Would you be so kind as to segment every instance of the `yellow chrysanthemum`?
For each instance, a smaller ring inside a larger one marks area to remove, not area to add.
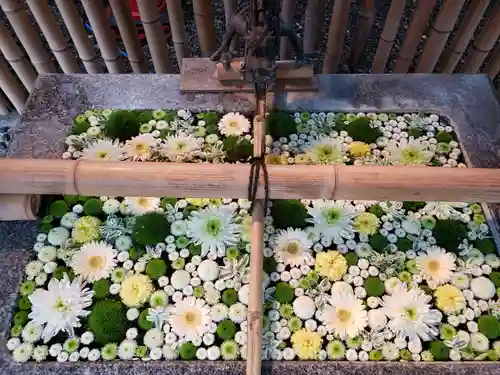
[[[380,220],[377,216],[373,214],[368,212],[364,212],[357,216],[354,222],[354,226],[357,231],[362,234],[368,235],[372,235],[376,233],[378,229],[380,224]]]
[[[194,206],[200,207],[205,206],[208,204],[209,204],[209,198],[186,198],[186,201],[190,204]]]
[[[453,314],[458,313],[463,310],[466,306],[465,299],[461,291],[456,287],[452,285],[447,284],[438,287],[435,292],[436,306],[446,314]]]
[[[241,224],[241,239],[246,242],[251,242],[252,226],[252,217],[248,215],[243,220]]]
[[[359,141],[355,141],[348,145],[348,150],[350,154],[354,157],[361,157],[369,155],[372,152],[369,144]]]
[[[278,154],[267,154],[265,158],[265,163],[268,164],[287,164],[287,158],[282,155]]]
[[[121,286],[120,295],[122,301],[126,306],[131,307],[139,307],[149,300],[150,296],[153,291],[153,286],[151,280],[147,275],[139,274],[135,274],[124,279]]]
[[[301,329],[293,334],[291,338],[294,350],[299,359],[304,360],[314,360],[318,359],[318,356],[321,349],[322,340],[320,335],[316,332],[310,331],[305,329]]]
[[[311,160],[309,156],[305,154],[299,154],[295,156],[295,163],[300,165],[301,164],[307,164],[311,163]]]
[[[347,262],[344,256],[337,251],[329,251],[327,252],[321,252],[317,254],[316,258],[315,267],[315,271],[319,273],[322,276],[327,277],[331,281],[339,281],[346,272],[348,267]]]
[[[80,218],[76,221],[72,230],[72,237],[76,243],[86,243],[92,241],[98,241],[100,238],[100,234],[99,227],[102,221],[96,217],[90,216],[85,216]]]

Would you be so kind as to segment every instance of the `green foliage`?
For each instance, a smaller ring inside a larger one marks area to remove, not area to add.
[[[424,207],[425,207],[426,203],[425,202],[417,201],[404,201],[403,204],[403,209],[405,209],[407,211],[415,212]]]
[[[137,118],[140,124],[148,123],[149,121],[153,120],[153,115],[152,111],[148,110],[146,110],[138,113]]]
[[[78,196],[76,195],[65,195],[63,198],[66,203],[68,203],[68,205],[74,205],[78,203]]]
[[[39,228],[39,232],[41,233],[48,234],[52,228],[52,224],[50,223],[42,223]]]
[[[174,207],[177,201],[177,199],[172,197],[165,197],[161,198],[160,204],[163,209],[166,209],[167,205],[172,205],[170,206]]]
[[[141,329],[146,331],[150,329],[154,328],[154,323],[146,319],[148,318],[149,313],[147,308],[140,313],[138,320],[138,325]]]
[[[234,322],[229,319],[226,319],[222,321],[217,325],[217,335],[223,340],[227,340],[233,338],[236,332],[236,326]]]
[[[397,246],[400,251],[406,251],[412,249],[413,244],[412,241],[405,237],[403,238],[398,238],[398,239],[396,243]]]
[[[421,129],[417,127],[413,126],[408,128],[408,133],[409,137],[412,137],[416,139],[424,135],[424,130]]]
[[[369,242],[373,249],[378,252],[384,252],[386,247],[390,244],[389,243],[388,239],[384,236],[378,233],[377,233],[369,237]]]
[[[437,220],[435,226],[433,230],[433,234],[436,240],[437,245],[442,247],[451,252],[459,252],[458,247],[463,240],[467,237],[468,230],[465,224],[458,220]]]
[[[22,296],[19,301],[18,304],[19,309],[22,310],[30,310],[32,305],[30,301],[28,296]]]
[[[50,213],[53,217],[60,218],[69,211],[69,207],[67,203],[63,200],[56,200],[51,204],[50,209]]]
[[[385,211],[379,206],[381,205],[375,204],[371,206],[370,206],[368,210],[368,212],[369,212],[375,215],[379,218],[380,218],[385,215]]]
[[[97,299],[102,299],[106,298],[109,294],[109,290],[110,284],[109,280],[105,279],[101,279],[93,283],[92,289],[94,293],[94,298]]]
[[[297,125],[293,117],[287,113],[282,111],[276,111],[269,113],[265,120],[265,130],[266,134],[270,134],[275,140],[281,137],[288,137],[289,135],[297,133]]]
[[[141,124],[136,113],[132,111],[126,110],[116,110],[109,116],[104,125],[104,133],[108,138],[115,139],[119,139],[122,143],[130,139],[139,134],[139,129]]]
[[[286,303],[291,303],[294,298],[294,291],[293,289],[288,283],[284,282],[281,282],[277,283],[276,288],[274,295],[275,300],[283,304]]]
[[[82,134],[86,132],[90,126],[90,124],[85,117],[86,116],[81,115],[76,117],[73,124],[72,133],[78,135]]]
[[[494,271],[490,273],[489,277],[490,279],[497,288],[500,287],[500,272],[498,271]]]
[[[186,360],[192,360],[196,358],[197,347],[191,342],[185,342],[180,346],[179,353],[181,359]]]
[[[430,343],[429,349],[435,361],[444,361],[449,359],[450,350],[442,341],[436,340]]]
[[[375,142],[382,134],[378,128],[374,128],[370,126],[370,119],[366,117],[363,117],[355,119],[348,124],[346,129],[350,137],[355,141],[359,141],[364,142],[369,144]]]
[[[145,254],[145,250],[139,247],[131,247],[129,250],[129,256],[131,260],[135,261]]]
[[[137,217],[132,232],[132,239],[135,244],[146,246],[156,244],[163,241],[169,234],[169,224],[165,216],[159,213],[151,212]]]
[[[345,259],[346,259],[347,263],[349,266],[353,265],[357,265],[358,259],[358,257],[356,253],[354,252],[349,252],[345,254],[343,254]]]
[[[193,256],[196,255],[201,255],[201,245],[190,244],[188,247],[189,250],[191,255]]]
[[[211,125],[215,125],[216,127],[219,121],[219,115],[217,112],[211,111],[213,112],[208,112],[199,114],[200,119],[201,119],[206,122],[206,126]]]
[[[436,140],[440,143],[448,143],[454,140],[453,134],[449,132],[441,131],[436,134]]]
[[[271,215],[273,219],[273,224],[276,229],[285,229],[290,227],[298,229],[303,228],[307,225],[306,220],[308,215],[307,210],[302,203],[298,200],[272,200]]]
[[[166,262],[162,259],[152,259],[147,263],[146,268],[146,274],[153,280],[158,280],[160,277],[165,275],[167,271],[167,266]]]
[[[229,136],[223,139],[223,146],[226,151],[228,161],[233,162],[241,160],[246,160],[253,155],[253,146],[250,141],[245,138],[236,136]]]
[[[266,273],[269,274],[275,271],[276,271],[277,262],[275,261],[273,257],[265,257],[263,263],[263,268]]]
[[[364,288],[366,289],[367,295],[367,296],[378,297],[382,296],[385,292],[385,287],[383,281],[381,280],[377,277],[373,276],[370,276],[365,279],[364,284]]]
[[[222,294],[222,302],[228,306],[230,306],[236,303],[238,299],[238,294],[236,290],[232,289],[226,289]]]
[[[489,238],[484,238],[482,239],[478,239],[474,241],[474,247],[483,253],[483,254],[496,253],[496,248],[495,244],[493,240]]]
[[[91,216],[98,216],[102,213],[102,209],[103,205],[100,199],[94,198],[90,198],[92,199],[87,200],[84,205],[83,207],[84,211],[85,214]]]
[[[120,342],[125,339],[128,322],[126,316],[126,311],[124,306],[121,302],[106,299],[97,302],[93,307],[88,319],[89,330],[94,334],[96,343],[103,345],[114,342],[115,343]]]
[[[65,273],[68,274],[68,270],[67,268],[63,266],[58,266],[53,272],[52,276],[58,280],[60,280],[64,277],[63,276]]]
[[[494,340],[500,337],[500,323],[497,318],[492,315],[484,315],[478,318],[478,327],[479,331],[489,339]]]

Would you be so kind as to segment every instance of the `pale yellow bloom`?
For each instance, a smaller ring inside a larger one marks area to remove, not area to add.
[[[348,150],[350,154],[354,157],[361,157],[365,156],[370,155],[371,151],[370,145],[366,143],[358,141],[354,141],[348,145]]]
[[[371,235],[376,234],[380,224],[380,221],[377,216],[373,214],[368,212],[364,212],[357,216],[354,222],[354,226],[357,231],[362,234]]]
[[[72,230],[72,237],[76,243],[85,243],[94,240],[96,241],[100,239],[100,232],[99,227],[102,221],[96,217],[90,216],[83,216],[76,221]]]
[[[452,285],[446,284],[438,287],[435,292],[436,306],[446,314],[455,314],[461,312],[466,306],[465,299],[461,291],[456,287]]]
[[[316,256],[315,270],[322,276],[327,277],[331,281],[339,281],[346,272],[348,267],[346,259],[337,251],[329,251],[327,252],[319,252]]]
[[[304,360],[314,360],[318,359],[318,356],[321,349],[322,341],[321,336],[316,332],[310,331],[305,329],[301,329],[292,335],[291,339],[295,353],[299,359]]]
[[[122,301],[126,306],[131,307],[139,307],[149,300],[150,296],[153,291],[153,286],[151,280],[147,275],[139,274],[135,274],[124,279],[121,286],[120,295]]]

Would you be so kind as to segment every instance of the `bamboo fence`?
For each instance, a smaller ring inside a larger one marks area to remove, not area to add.
[[[357,68],[358,63],[364,50],[370,34],[375,16],[375,11],[374,0],[363,0],[360,9],[354,30],[353,45],[351,50],[350,61],[350,66],[353,71]]]
[[[10,103],[6,97],[0,92],[0,115],[8,115],[10,111]]]
[[[14,106],[18,112],[22,112],[27,96],[26,92],[18,81],[15,76],[10,70],[7,64],[2,56],[0,56],[0,86],[7,97]]]

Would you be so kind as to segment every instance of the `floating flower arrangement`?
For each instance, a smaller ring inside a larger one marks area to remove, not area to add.
[[[272,200],[264,224],[264,279],[263,359],[281,360],[422,361],[498,360],[500,352],[500,304],[498,298],[500,283],[500,260],[481,206],[476,203]],[[16,361],[90,361],[122,359],[164,360],[231,360],[247,358],[247,309],[249,294],[250,204],[247,200],[137,197],[99,197],[65,196],[52,201],[49,213],[42,221],[34,248],[37,257],[27,264],[7,346]],[[345,164],[414,165],[442,167],[466,167],[453,128],[437,115],[394,114],[272,113],[267,117],[267,162],[275,164]],[[250,120],[241,114],[193,113],[186,111],[141,111],[105,110],[88,112],[76,118],[72,135],[68,136],[64,159],[219,163],[248,161],[252,152]]]

